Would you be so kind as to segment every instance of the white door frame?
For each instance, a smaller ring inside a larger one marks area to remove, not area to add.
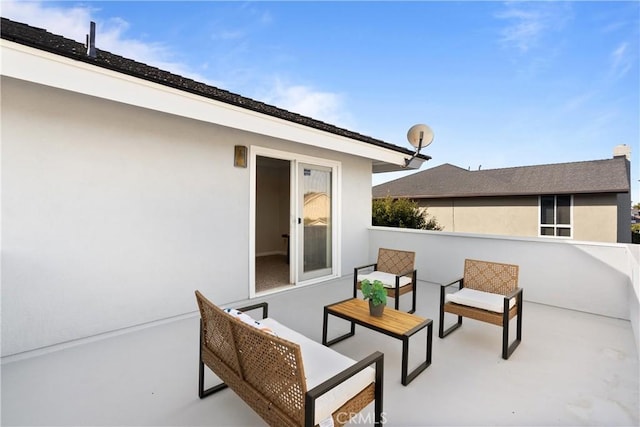
[[[268,157],[290,161],[290,208],[289,229],[290,259],[289,266],[294,285],[303,286],[328,280],[339,276],[341,269],[341,255],[340,251],[341,245],[341,218],[340,213],[341,163],[329,160],[306,155],[257,146],[250,146],[249,151],[250,162],[249,221],[249,298],[256,297],[255,284],[255,255],[256,219],[255,215],[256,203],[256,156]],[[301,243],[298,238],[297,219],[301,217],[302,212],[299,211],[298,194],[299,189],[297,172],[299,163],[304,163],[332,168],[332,215],[334,222],[332,229],[332,271],[329,275],[304,281],[299,281],[299,273],[297,269]]]

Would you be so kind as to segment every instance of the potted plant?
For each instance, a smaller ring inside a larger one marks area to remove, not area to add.
[[[378,317],[382,316],[387,300],[387,291],[382,282],[378,280],[374,280],[373,283],[366,279],[361,282],[361,288],[365,300],[369,300],[370,315]]]

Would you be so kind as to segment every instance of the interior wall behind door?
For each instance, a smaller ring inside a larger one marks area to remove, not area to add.
[[[289,233],[290,203],[290,161],[258,156],[256,163],[256,244],[255,248],[256,256],[287,253],[287,240],[281,236]]]

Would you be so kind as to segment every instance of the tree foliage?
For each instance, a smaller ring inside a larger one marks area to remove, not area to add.
[[[437,222],[436,217],[429,217],[425,209],[420,209],[415,201],[410,200],[406,198],[399,198],[395,199],[389,196],[382,199],[374,199],[372,207],[372,224],[375,226],[381,226],[430,230],[442,230],[443,228]]]

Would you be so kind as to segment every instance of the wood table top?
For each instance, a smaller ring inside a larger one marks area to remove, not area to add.
[[[369,302],[362,299],[353,298],[327,306],[328,312],[344,315],[377,328],[385,330],[398,335],[404,335],[415,328],[427,323],[428,319],[401,311],[396,310],[388,306],[384,310],[382,317],[371,316],[369,312]]]

